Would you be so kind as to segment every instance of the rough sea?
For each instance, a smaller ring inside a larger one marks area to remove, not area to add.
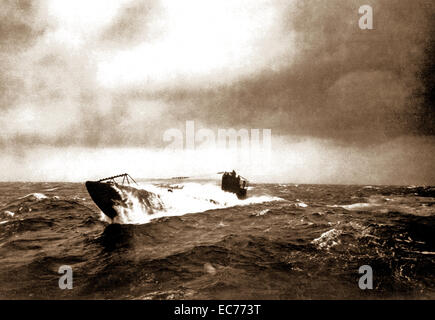
[[[150,214],[132,196],[130,209],[123,209],[118,223],[109,223],[90,198],[83,183],[0,183],[0,299],[404,299],[435,299],[435,191],[434,187],[267,184],[252,184],[246,200],[239,200],[235,195],[221,191],[217,181],[192,181],[181,183],[171,193],[165,185],[168,181],[143,181],[140,187],[157,193],[165,206],[161,211]],[[370,265],[373,271],[373,289],[360,290],[359,285],[359,266]],[[73,289],[59,289],[59,268],[66,265],[73,269]]]

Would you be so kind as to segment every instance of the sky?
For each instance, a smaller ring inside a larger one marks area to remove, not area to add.
[[[435,146],[433,93],[434,3],[428,0],[159,0],[149,1],[127,0],[0,0],[0,153],[0,181],[82,181],[127,172],[137,179],[206,174],[235,169],[253,181],[266,182],[433,185],[435,181]],[[203,146],[198,135],[193,150],[186,148],[188,137],[185,124],[190,121],[195,123],[194,135],[201,129],[216,133],[221,129],[271,129],[271,142],[267,150],[245,145],[236,150]],[[373,6],[374,30],[360,30],[358,8],[363,5]],[[176,130],[181,133],[183,148],[173,149],[164,134]]]

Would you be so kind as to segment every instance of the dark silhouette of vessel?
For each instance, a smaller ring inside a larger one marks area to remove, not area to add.
[[[94,181],[86,181],[85,186],[92,199],[105,215],[113,220],[118,214],[116,207],[122,207],[127,208],[131,205],[128,202],[128,194],[134,195],[142,206],[146,209],[149,214],[152,214],[154,210],[163,210],[163,204],[160,199],[160,196],[148,191],[130,186],[130,180],[135,183],[134,179],[126,173]],[[123,178],[121,183],[117,183],[115,178]],[[126,182],[129,185],[125,185]]]
[[[224,172],[222,176],[222,179],[221,188],[223,191],[235,193],[238,197],[239,198],[245,198],[247,195],[248,180],[245,178],[239,175],[238,176],[234,170],[231,172]]]
[[[85,185],[89,194],[94,202],[106,216],[113,220],[118,216],[117,208],[121,207],[130,208],[129,197],[130,194],[134,195],[142,206],[147,210],[148,214],[152,214],[156,210],[163,210],[163,205],[160,196],[146,190],[135,188],[130,185],[130,180],[135,183],[137,182],[126,173],[94,181],[86,181]],[[247,194],[248,180],[238,175],[234,170],[231,172],[219,172],[222,174],[221,190],[236,194],[239,199],[245,198]],[[168,191],[173,192],[173,190],[182,189],[182,186],[169,186]],[[122,182],[118,183],[115,179],[122,178]],[[182,177],[185,179],[190,177]]]

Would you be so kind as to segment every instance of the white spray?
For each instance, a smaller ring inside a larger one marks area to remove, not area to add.
[[[125,190],[117,189],[125,203],[114,207],[118,214],[112,222],[123,224],[142,224],[147,223],[153,219],[169,216],[178,216],[191,213],[203,212],[209,210],[273,201],[278,201],[284,199],[268,196],[259,196],[249,197],[245,199],[238,199],[235,194],[222,191],[220,187],[212,183],[205,184],[191,182],[180,185],[176,188],[172,189],[167,187],[158,186],[151,184],[139,184],[137,188],[150,192],[148,199],[150,206],[146,205],[135,193]],[[102,219],[108,222],[108,218],[102,214]]]

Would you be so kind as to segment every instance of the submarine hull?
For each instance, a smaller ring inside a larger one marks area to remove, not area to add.
[[[101,182],[95,181],[86,181],[85,185],[89,194],[94,202],[100,209],[105,215],[112,219],[114,219],[118,214],[114,207],[118,203],[119,203],[122,199],[119,193],[108,183]]]
[[[85,185],[92,199],[95,203],[105,215],[112,219],[116,218],[119,214],[116,209],[120,210],[121,208],[132,209],[132,204],[131,200],[132,198],[136,199],[138,205],[143,210],[145,214],[153,214],[156,210],[160,211],[164,209],[164,205],[159,195],[156,194],[143,189],[138,189],[133,187],[111,182],[90,181],[86,181]]]
[[[247,192],[246,186],[247,182],[246,180],[242,180],[240,176],[236,176],[235,173],[233,174],[225,172],[222,177],[221,189],[224,191],[229,192],[236,194],[239,199],[243,199],[246,198]]]
[[[247,194],[247,190],[245,189],[240,189],[236,194],[239,199],[242,199],[246,198]]]

